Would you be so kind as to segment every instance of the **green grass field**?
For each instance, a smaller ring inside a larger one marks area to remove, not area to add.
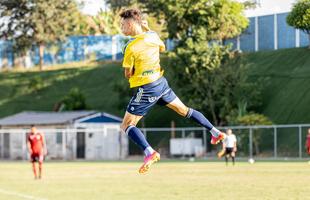
[[[31,167],[29,163],[25,162],[16,162],[6,163],[2,162],[0,165],[0,200],[44,199],[53,200],[115,200],[159,200],[163,199],[170,200],[200,200],[204,199],[213,200],[260,199],[269,199],[273,200],[280,199],[310,199],[309,195],[310,189],[309,181],[310,179],[310,166],[305,162],[258,162],[252,165],[242,161],[235,166],[228,166],[227,168],[223,162],[161,162],[153,166],[150,172],[145,175],[138,175],[137,170],[141,164],[138,162],[73,162],[45,163],[45,173],[42,180],[34,180],[32,176]]]

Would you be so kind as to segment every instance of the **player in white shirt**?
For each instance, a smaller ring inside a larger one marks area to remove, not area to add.
[[[227,136],[223,141],[223,150],[225,150],[225,157],[226,165],[228,165],[228,160],[230,156],[232,159],[233,165],[235,165],[235,156],[237,149],[237,140],[235,135],[233,134],[231,129],[226,130]]]

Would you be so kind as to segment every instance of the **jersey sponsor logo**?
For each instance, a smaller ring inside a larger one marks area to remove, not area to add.
[[[144,71],[142,74],[142,76],[146,76],[151,75],[155,73],[155,70],[146,70],[148,71]]]

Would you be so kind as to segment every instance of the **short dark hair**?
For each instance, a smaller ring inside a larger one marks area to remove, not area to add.
[[[127,9],[125,10],[120,13],[120,17],[124,19],[132,19],[137,22],[141,24],[142,22],[142,14],[140,10],[136,9]]]

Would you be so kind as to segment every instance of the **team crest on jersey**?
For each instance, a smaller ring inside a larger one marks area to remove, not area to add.
[[[157,99],[157,97],[148,97],[148,101],[151,103],[156,101]]]

